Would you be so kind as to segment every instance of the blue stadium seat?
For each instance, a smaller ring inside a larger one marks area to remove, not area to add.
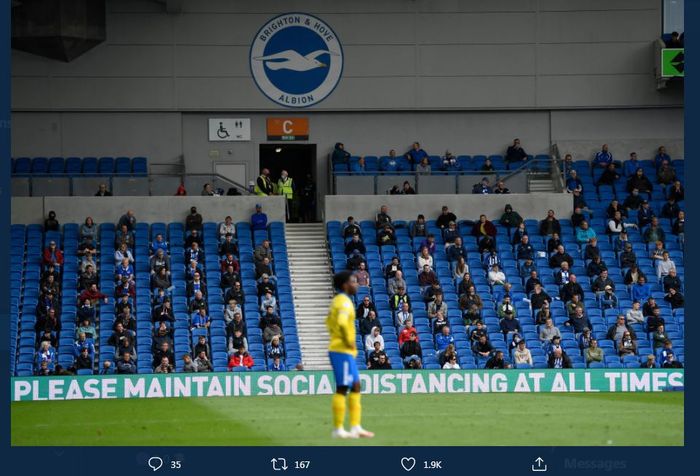
[[[104,157],[100,157],[98,163],[98,173],[101,175],[112,175],[114,172],[114,158],[106,156]]]

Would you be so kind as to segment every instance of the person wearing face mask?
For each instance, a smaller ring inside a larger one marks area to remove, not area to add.
[[[277,184],[277,189],[279,194],[285,197],[287,205],[286,208],[286,216],[288,221],[295,221],[293,206],[294,186],[293,180],[288,174],[287,170],[282,170],[280,177]]]

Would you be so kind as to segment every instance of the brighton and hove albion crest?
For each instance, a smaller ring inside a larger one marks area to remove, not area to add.
[[[341,78],[343,67],[343,55],[342,48],[335,32],[321,19],[305,13],[285,13],[270,20],[261,27],[254,38],[250,51],[250,67],[253,79],[261,92],[273,101],[283,106],[297,108],[312,106],[320,102],[332,93]]]

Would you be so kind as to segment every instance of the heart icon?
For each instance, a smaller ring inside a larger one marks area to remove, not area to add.
[[[401,464],[404,470],[408,472],[409,472],[415,467],[416,461],[414,457],[403,457],[401,460]]]

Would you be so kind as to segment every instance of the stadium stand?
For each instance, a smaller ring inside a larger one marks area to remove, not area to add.
[[[211,353],[209,357],[214,371],[228,371],[231,354],[228,349],[230,333],[224,321],[224,297],[229,289],[221,286],[221,257],[219,253],[219,224],[207,221],[202,224],[203,255],[197,265],[207,286],[204,299],[210,324],[199,327],[191,308],[192,300],[184,258],[186,243],[193,238],[182,223],[135,223],[133,227],[133,238],[122,239],[120,228],[111,223],[99,223],[94,263],[99,270],[93,280],[99,287],[96,291],[89,288],[91,280],[81,277],[82,229],[77,223],[66,223],[57,231],[47,231],[40,225],[13,224],[11,228],[12,247],[11,282],[11,371],[13,375],[24,376],[53,372],[110,373],[123,368],[115,364],[116,342],[120,337],[132,337],[137,373],[154,373],[154,356],[160,356],[153,342],[160,324],[152,319],[154,307],[165,298],[172,302],[173,320],[166,323],[168,336],[174,345],[172,366],[178,371],[184,371],[183,355],[192,353],[203,335]],[[271,222],[265,230],[252,231],[248,222],[238,222],[236,226],[240,279],[245,297],[240,303],[247,326],[247,343],[252,365],[232,370],[272,370],[272,353],[280,354],[287,369],[293,369],[302,362],[292,300],[283,222]],[[265,345],[259,324],[261,316],[253,252],[265,240],[269,240],[274,258],[272,266],[276,283],[276,313],[280,314],[283,333],[281,349]],[[161,293],[152,285],[149,262],[152,242],[158,234],[166,238],[170,262],[170,286]],[[123,250],[115,252],[122,242],[128,243],[133,260],[133,271],[122,271],[115,258],[130,254]],[[117,322],[125,322],[120,314],[125,306],[134,310],[123,334],[112,338]],[[80,347],[88,347],[92,366],[80,369]],[[95,305],[95,311],[84,310],[80,298],[90,297]],[[50,270],[48,263],[59,256],[63,265]],[[78,334],[87,328],[91,330],[86,341],[78,340]],[[43,252],[51,242],[56,242],[56,251]],[[82,317],[91,315],[89,325],[83,326]],[[48,277],[51,273],[57,278],[54,285]],[[47,348],[40,347],[43,340],[50,342]],[[133,272],[133,278],[118,278]],[[52,286],[58,293],[50,293]]]
[[[671,341],[676,360],[684,361],[684,308],[667,302],[668,294],[653,262],[656,244],[644,242],[648,227],[626,227],[639,269],[648,278],[650,295],[655,299],[665,326],[665,333],[654,335],[652,323],[626,323],[636,336],[636,349],[633,355],[626,355],[619,342],[608,337],[618,315],[625,315],[632,306],[632,286],[624,282],[630,268],[620,266],[621,249],[615,235],[607,232],[609,202],[617,197],[622,201],[627,195],[624,186],[625,177],[620,177],[612,187],[594,187],[600,173],[586,161],[577,161],[571,165],[581,179],[585,200],[584,217],[597,235],[599,253],[615,288],[614,304],[591,288],[599,275],[589,275],[587,268],[591,260],[585,259],[587,242],[577,242],[577,229],[568,218],[558,220],[561,230],[559,238],[567,253],[573,257],[573,265],[568,271],[576,275],[585,295],[582,301],[591,331],[590,338],[596,338],[606,357],[600,362],[589,362],[590,367],[637,367],[646,362],[647,355],[655,354],[658,367],[663,361],[661,342],[666,339]],[[383,242],[374,221],[361,221],[359,229],[365,253],[351,253],[355,245],[346,246],[352,239],[352,233],[343,236],[348,222],[328,221],[327,232],[334,270],[357,269],[360,262],[366,263],[371,286],[361,288],[356,299],[358,306],[367,295],[374,305],[383,338],[385,352],[393,369],[404,368],[399,343],[401,328],[390,304],[389,277],[384,271],[397,259],[407,286],[415,328],[422,350],[422,367],[433,369],[442,367],[437,340],[439,326],[429,315],[429,299],[421,292],[419,264],[427,261],[419,255],[427,237],[410,235],[415,222],[393,221],[395,241]],[[537,312],[531,306],[532,293],[525,290],[530,275],[523,259],[518,259],[518,237],[514,237],[516,229],[506,227],[494,220],[495,233],[493,246],[510,289],[504,292],[504,286],[488,283],[489,253],[481,253],[479,240],[472,234],[474,223],[468,219],[456,223],[466,251],[466,261],[475,289],[483,304],[478,316],[494,351],[503,351],[507,362],[512,362],[513,334],[503,334],[498,310],[506,294],[510,296],[521,329],[514,341],[522,338],[531,352],[534,368],[546,368],[553,345],[540,340],[541,325],[537,323]],[[445,246],[444,230],[437,227],[436,220],[427,220],[425,232],[436,237],[431,259],[447,309],[446,319],[461,368],[483,368],[488,360],[473,353],[472,340],[476,327],[474,321],[465,326],[466,309],[460,309],[462,277],[455,277]],[[555,281],[558,268],[550,267],[548,247],[549,236],[544,236],[538,220],[526,219],[524,227],[535,252],[533,262],[544,290],[551,298],[550,314],[561,335],[561,346],[574,368],[586,368],[585,352],[588,342],[581,344],[580,332],[575,334],[565,302],[560,299],[560,287]],[[676,216],[660,218],[659,226],[666,233],[662,248],[668,251],[682,284],[684,278],[682,234],[673,229]],[[667,187],[655,185],[651,193],[650,205],[655,216],[662,217],[662,209],[673,185]],[[374,339],[365,340],[359,315],[357,347],[366,351],[358,356],[358,364],[366,368]],[[655,177],[656,171],[653,161],[642,161],[641,166],[650,177]],[[674,161],[677,179],[683,180],[683,161]]]
[[[57,157],[48,158],[44,157],[20,157],[12,159],[11,171],[13,177],[40,177],[44,176],[57,177],[85,177],[100,176],[109,177],[113,176],[134,177],[144,177],[148,175],[148,159],[144,157],[102,157],[98,158],[94,157]]]

